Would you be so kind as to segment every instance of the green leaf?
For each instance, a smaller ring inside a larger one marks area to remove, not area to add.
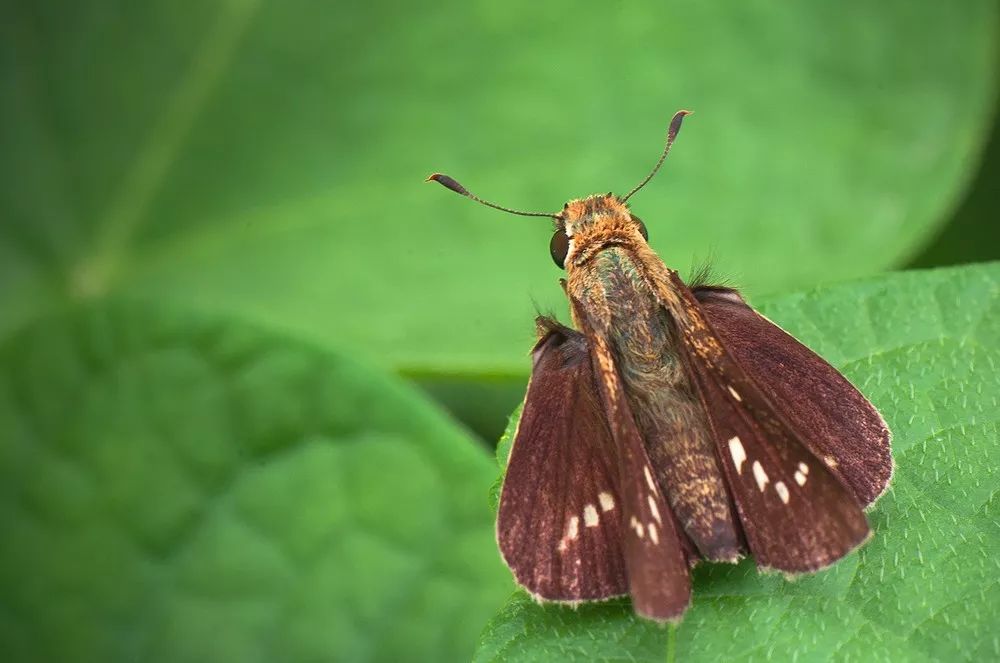
[[[1000,244],[996,240],[996,223],[1000,209],[1000,202],[996,195],[996,183],[1000,181],[1000,115],[997,115],[989,140],[985,145],[981,164],[960,205],[956,208],[947,224],[941,227],[920,253],[907,262],[907,268],[921,268],[954,265],[975,262],[983,262],[1000,259]]]
[[[475,661],[615,660],[670,661],[788,660],[809,661],[869,660],[916,661],[994,660],[1000,655],[997,634],[1000,630],[1000,526],[998,522],[1000,471],[995,460],[1000,454],[1000,263],[962,268],[900,274],[773,299],[760,306],[764,313],[836,364],[883,412],[892,430],[896,470],[890,490],[869,513],[875,536],[867,545],[828,570],[790,582],[777,575],[758,575],[749,559],[737,566],[703,565],[695,571],[693,605],[677,628],[663,628],[635,618],[627,601],[584,605],[578,610],[552,605],[538,606],[521,592],[486,626]]]
[[[498,560],[486,496],[493,465],[479,448],[408,388],[339,356],[235,323],[221,323],[139,305],[88,306],[38,323],[0,343],[0,649],[8,661],[202,661],[459,660],[471,654],[479,628],[510,593],[510,581]]]
[[[15,0],[0,8],[0,203],[0,335],[70,298],[115,293],[237,315],[320,341],[354,348],[389,366],[440,373],[524,373],[533,297],[544,309],[563,305],[546,250],[550,228],[542,221],[503,216],[421,182],[431,170],[447,171],[487,198],[521,208],[558,209],[566,198],[632,187],[655,161],[669,116],[680,107],[694,108],[665,171],[633,201],[667,262],[682,269],[713,251],[720,266],[753,293],[878,272],[910,256],[943,219],[971,174],[996,99],[997,3],[970,0],[960,10],[942,2],[752,3],[654,2],[621,6],[568,2],[333,3],[196,0],[38,2]]]

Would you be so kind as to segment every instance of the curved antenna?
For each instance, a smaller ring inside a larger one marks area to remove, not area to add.
[[[649,182],[659,169],[665,160],[680,129],[683,118],[693,112],[686,110],[679,110],[673,117],[668,128],[666,145],[664,150],[651,172],[635,187],[621,199],[624,203],[634,194]]]
[[[519,211],[501,206],[482,199],[470,192],[458,182],[449,176],[439,173],[432,173],[425,181],[434,181],[459,194],[469,198],[481,204],[498,210],[517,215],[524,216],[558,218],[558,215],[552,213],[530,212]]]

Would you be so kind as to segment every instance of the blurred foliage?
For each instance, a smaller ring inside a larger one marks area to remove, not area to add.
[[[654,162],[673,110],[693,109],[667,166],[633,202],[663,259],[682,270],[711,257],[721,273],[753,296],[874,274],[909,264],[931,265],[997,258],[996,132],[983,171],[975,175],[997,104],[999,6],[991,0],[825,4],[668,2],[602,6],[573,3],[319,3],[224,0],[32,2],[0,3],[0,473],[0,537],[0,649],[16,660],[147,659],[194,660],[317,658],[462,658],[472,651],[474,632],[501,600],[510,578],[498,567],[486,500],[491,478],[485,451],[398,382],[343,359],[346,354],[413,379],[489,441],[524,391],[535,311],[564,312],[545,221],[503,216],[421,182],[432,169],[448,172],[488,199],[524,209],[557,209],[567,198],[633,186]]]
[[[736,565],[701,565],[695,573],[693,605],[679,626],[666,629],[635,617],[625,600],[585,606],[578,610],[554,605],[540,606],[520,592],[486,628],[475,660],[562,661],[622,660],[622,650],[636,661],[722,661],[749,659],[816,661],[977,661],[997,658],[996,634],[1000,628],[1000,587],[996,582],[1000,544],[1000,525],[994,516],[1000,505],[1000,470],[995,462],[982,462],[1000,455],[1000,372],[1000,262],[987,265],[893,275],[767,300],[760,309],[770,318],[828,358],[876,403],[892,430],[896,471],[889,491],[868,513],[875,534],[869,543],[829,569],[788,582],[779,574],[758,575],[750,559]],[[497,451],[499,464],[504,468],[515,420]]]
[[[449,5],[270,2],[245,0],[126,3],[92,1],[77,3],[7,3],[3,11],[3,141],[0,194],[7,219],[0,249],[2,328],[8,330],[69,297],[129,296],[235,315],[326,343],[353,348],[390,367],[441,373],[524,373],[533,303],[561,311],[563,302],[547,252],[549,229],[544,221],[503,216],[421,183],[431,169],[449,172],[486,197],[522,208],[558,209],[566,198],[630,187],[645,174],[661,147],[666,121],[679,106],[694,109],[666,169],[633,203],[665,261],[682,269],[712,253],[726,274],[754,293],[878,272],[911,255],[942,221],[967,182],[993,115],[998,15],[994,1],[967,2],[960,12],[948,4],[911,1],[725,5],[685,2],[580,8],[576,3],[453,3]]]
[[[928,243],[920,253],[907,263],[907,267],[930,267],[1000,259],[1000,200],[998,196],[1000,180],[1000,115],[995,121],[980,167],[966,196],[947,224],[940,228],[938,236]]]
[[[492,519],[485,494],[494,472],[481,450],[406,386],[336,355],[238,325],[133,306],[83,307],[65,316],[44,319],[0,343],[0,430],[5,431],[0,454],[0,593],[0,640],[6,661],[198,661],[459,660],[468,657],[480,628],[513,587],[495,552]]]

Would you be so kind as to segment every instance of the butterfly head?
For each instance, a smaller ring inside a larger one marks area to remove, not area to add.
[[[598,248],[611,244],[631,244],[637,241],[648,241],[648,233],[644,223],[630,212],[627,202],[610,192],[602,195],[593,195],[586,198],[569,201],[555,219],[555,231],[550,242],[550,253],[556,265],[565,269],[577,259],[584,256],[593,248]]]

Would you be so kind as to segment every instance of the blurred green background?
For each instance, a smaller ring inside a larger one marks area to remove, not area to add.
[[[496,473],[488,452],[524,389],[535,310],[565,312],[546,221],[501,215],[422,182],[431,171],[447,172],[487,199],[522,209],[556,210],[570,197],[631,188],[656,160],[672,112],[694,109],[661,175],[631,201],[664,261],[686,273],[706,260],[752,298],[910,268],[1000,259],[997,2],[698,3],[685,1],[592,5],[565,2],[327,3],[264,0],[9,2],[0,9],[0,372],[0,647],[15,660],[461,660],[471,655],[478,633],[512,590],[494,549],[487,493]]]

